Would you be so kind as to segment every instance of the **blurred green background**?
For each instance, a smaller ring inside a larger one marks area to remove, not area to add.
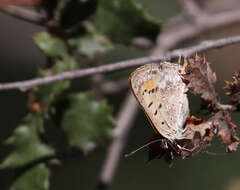
[[[225,145],[221,145],[220,141],[217,138],[207,150],[217,154],[214,156],[205,152],[185,160],[176,160],[171,168],[162,160],[155,160],[147,164],[145,163],[147,159],[147,151],[142,151],[127,159],[122,157],[112,184],[109,189],[115,190],[126,189],[167,189],[198,190],[203,189],[208,190],[217,189],[221,190],[226,189],[240,189],[240,155],[239,151],[232,154],[225,153]],[[32,42],[32,36],[36,33],[44,29],[15,19],[6,15],[0,14],[1,31],[0,34],[0,83],[28,79],[34,77],[39,67],[43,66],[45,59],[43,55]],[[82,158],[73,158],[68,160],[62,165],[55,166],[52,171],[51,178],[51,190],[61,190],[94,189],[97,182],[102,164],[105,157],[106,149],[100,148]],[[10,135],[27,111],[26,103],[27,99],[26,93],[15,91],[5,91],[0,93],[0,117],[1,128],[0,137],[1,143]],[[240,45],[233,45],[222,49],[209,51],[206,55],[208,60],[212,63],[212,68],[217,74],[218,81],[216,85],[222,101],[227,102],[226,97],[222,88],[224,85],[224,80],[230,80],[233,73],[240,68]],[[128,152],[138,147],[148,141],[153,132],[147,120],[142,111],[141,111],[129,136],[124,152]],[[149,13],[163,21],[180,13],[180,8],[176,1],[139,0],[149,9]],[[147,53],[121,47],[108,54],[106,59],[114,61],[147,55]],[[239,34],[240,27],[227,27],[226,29],[205,34],[195,40],[184,45],[190,45],[205,39],[212,39]],[[124,98],[126,90],[121,93],[108,97],[108,102],[114,106],[115,113],[119,105]],[[195,115],[199,114],[200,101],[199,97],[190,96],[190,101],[191,113]],[[1,160],[8,153],[8,149],[0,148],[0,156]],[[233,122],[239,126],[239,113],[233,114]],[[0,190],[1,184],[7,179],[0,176]],[[80,85],[80,81],[76,80],[76,84]]]

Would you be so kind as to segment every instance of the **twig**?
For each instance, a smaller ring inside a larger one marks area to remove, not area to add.
[[[209,50],[223,47],[234,44],[240,42],[240,35],[230,37],[226,38],[223,38],[216,40],[203,41],[198,45],[187,48],[178,49],[167,53],[164,56],[163,54],[156,56],[152,56],[123,61],[96,67],[79,70],[64,72],[58,75],[41,78],[34,79],[18,82],[14,82],[10,83],[0,84],[0,90],[4,90],[17,89],[23,91],[25,91],[34,87],[35,87],[52,83],[69,79],[84,77],[99,73],[105,73],[128,68],[145,64],[151,62],[157,62],[165,60],[170,60],[179,56],[186,57],[190,56],[197,52],[201,52]]]
[[[22,8],[23,7],[9,6],[0,6],[0,11],[4,13],[14,17],[18,19],[19,19],[32,23],[39,25],[41,25],[45,24],[47,19],[46,16],[46,15],[38,13],[38,12],[32,9]]]
[[[215,105],[218,110],[231,111],[235,111],[237,109],[234,105],[222,104],[219,102],[217,102],[216,105]]]
[[[41,0],[1,0],[0,2],[0,6],[8,6],[12,5],[16,6],[31,7],[40,6],[41,4]]]
[[[183,42],[198,36],[211,30],[224,27],[235,24],[240,23],[240,11],[238,10],[232,10],[234,11],[220,12],[222,13],[212,14],[201,14],[201,16],[196,19],[191,19],[195,21],[188,24],[185,22],[186,23],[175,24],[174,27],[169,28],[171,29],[167,29],[161,34],[160,34],[157,40],[157,44],[159,44],[158,48],[154,50],[159,53],[163,53],[170,49],[174,48],[175,47],[182,42]],[[170,21],[173,22],[173,20]]]
[[[151,48],[153,45],[153,41],[152,41],[149,39],[142,37],[136,37],[132,39],[131,44],[132,45],[138,48]]]
[[[116,81],[107,81],[103,82],[101,86],[100,85],[101,91],[104,94],[112,94],[122,91],[122,90],[127,88],[128,87],[129,87],[128,83],[128,79],[127,78],[123,78],[121,79],[120,79]]]
[[[104,79],[104,75],[102,74],[94,74],[96,75],[92,75],[90,79],[91,84],[90,86],[91,90],[93,93],[94,97],[97,101],[97,99],[102,99],[103,97],[103,95],[101,89],[101,84],[102,84]],[[95,67],[100,65],[101,59],[102,56],[98,55],[96,55],[91,59],[90,64],[90,65]]]
[[[115,170],[118,164],[118,162],[121,157],[121,153],[126,141],[127,136],[134,122],[134,118],[136,117],[138,111],[138,107],[135,99],[131,93],[129,93],[118,114],[117,119],[117,126],[114,131],[114,135],[113,140],[109,147],[105,162],[104,162],[98,186],[98,189],[102,189],[110,184],[114,175]]]
[[[186,16],[189,20],[190,20],[194,22],[197,22],[198,19],[201,18],[204,13],[204,11],[200,9],[194,0],[178,0],[179,3],[182,8],[184,16],[185,14]]]

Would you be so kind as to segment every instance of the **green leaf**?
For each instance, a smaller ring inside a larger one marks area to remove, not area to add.
[[[70,29],[76,25],[80,23],[95,13],[97,4],[97,0],[60,0],[57,9],[59,12],[59,22],[62,28],[66,29]]]
[[[140,37],[138,36],[149,38],[153,40],[155,39],[160,31],[160,22],[147,14],[146,10],[138,3],[134,0],[102,0],[99,1],[97,10],[94,19],[96,28],[98,33],[105,35],[113,41],[119,43],[129,44],[133,37]]]
[[[57,9],[58,11],[62,11],[67,5],[67,4],[71,2],[73,0],[60,0],[58,4]]]
[[[98,53],[103,53],[113,48],[110,42],[101,35],[95,34],[90,34],[90,33],[83,36],[77,37],[79,38],[72,39],[69,41],[72,46],[76,48],[79,54],[82,54],[87,56],[91,58]]]
[[[12,136],[5,142],[14,146],[14,150],[9,154],[1,164],[1,167],[15,167],[24,165],[32,161],[47,155],[52,154],[54,153],[54,149],[53,151],[52,148],[41,142],[38,136],[38,131],[42,129],[43,127],[43,121],[41,117],[36,115],[28,115],[25,122],[15,129]]]
[[[35,88],[34,89],[34,94],[35,98],[39,101],[42,106],[44,114],[45,113],[47,113],[51,104],[64,90],[68,89],[70,85],[70,81],[68,80],[60,82],[59,82],[46,85]],[[68,56],[64,56],[62,60],[57,60],[52,70],[52,75],[55,75],[66,71],[73,70],[76,66],[76,62],[74,58]],[[45,77],[45,73],[41,71],[40,72],[41,77]]]
[[[69,71],[75,69],[77,64],[76,63],[75,59],[72,57],[68,56],[64,56],[62,60],[57,60],[52,70],[53,75],[59,74],[63,72]]]
[[[79,93],[77,94],[73,94],[69,96],[70,102],[70,108],[65,112],[62,124],[63,129],[65,130],[69,138],[70,143],[72,146],[76,146],[84,149],[88,143],[88,142],[93,141],[98,142],[102,142],[112,135],[112,130],[115,125],[112,118],[111,114],[113,109],[104,101],[100,101],[98,102],[93,100],[90,93]]]
[[[65,43],[59,38],[54,37],[49,34],[46,32],[41,32],[36,35],[35,35],[33,39],[36,44],[46,55],[51,56],[63,56],[67,54],[67,49]]]
[[[49,182],[50,172],[48,168],[46,168],[44,164],[40,164],[31,169],[26,171],[23,175],[18,178],[17,179],[11,187],[10,190],[48,190],[49,188]]]

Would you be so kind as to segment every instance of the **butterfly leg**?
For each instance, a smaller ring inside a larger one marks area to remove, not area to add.
[[[183,147],[178,144],[177,143],[177,147],[182,150],[190,151],[190,150]]]
[[[167,149],[168,149],[168,143],[164,138],[161,142],[161,144],[162,148]]]
[[[182,150],[190,152],[192,152],[197,148],[195,147],[192,149],[188,149],[179,145],[180,144],[176,144],[179,149]]]
[[[186,129],[185,127],[182,131],[182,135],[183,133],[185,137],[189,135],[193,132],[191,129],[186,127]]]

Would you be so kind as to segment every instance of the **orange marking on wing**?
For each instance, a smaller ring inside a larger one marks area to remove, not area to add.
[[[155,84],[155,81],[153,79],[149,79],[151,80],[145,81],[147,82],[143,84],[143,87],[149,90],[150,89],[152,89]]]

